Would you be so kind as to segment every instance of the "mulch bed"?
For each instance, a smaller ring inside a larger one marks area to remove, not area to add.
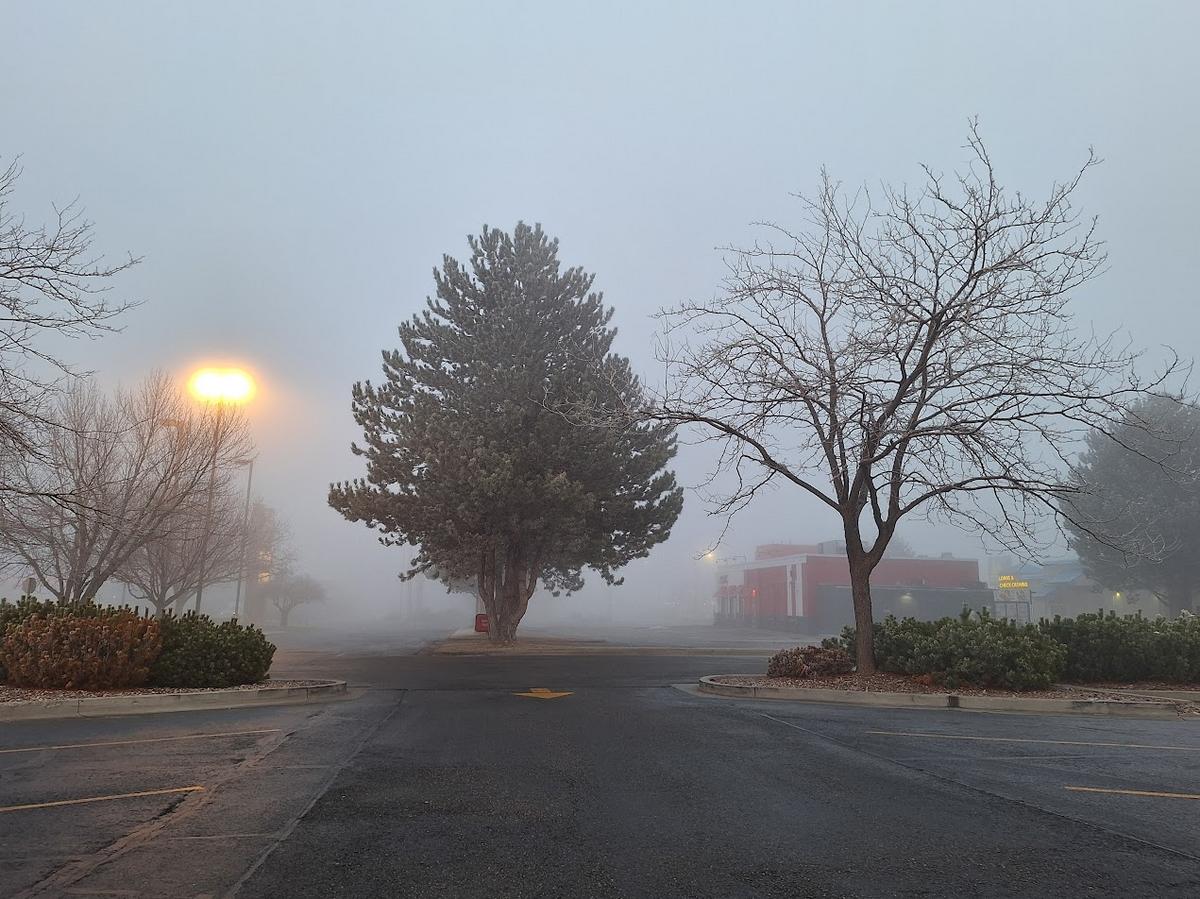
[[[834,689],[856,692],[875,692],[972,695],[979,696],[1017,696],[1029,698],[1077,699],[1086,698],[1116,701],[1139,701],[1135,696],[1119,696],[1102,688],[1091,690],[1100,685],[1088,685],[1074,689],[1054,688],[1043,690],[1016,691],[1001,689],[988,689],[965,686],[951,689],[943,685],[933,684],[919,677],[892,673],[880,673],[868,676],[852,673],[833,677],[817,678],[802,678],[737,675],[720,676],[714,679],[719,683],[746,686]]]
[[[273,680],[269,679],[259,683],[223,688],[140,688],[105,690],[82,690],[26,688],[0,684],[0,703],[11,702],[47,701],[53,700],[138,695],[195,693],[206,693],[218,690],[257,690],[265,687],[286,688],[317,686],[329,682],[321,680]]]
[[[1152,692],[1157,691],[1200,692],[1200,684],[1188,683],[1177,683],[1158,681],[1141,681],[1137,682],[1094,682],[1079,684],[1072,683],[1072,686],[1106,690]]]

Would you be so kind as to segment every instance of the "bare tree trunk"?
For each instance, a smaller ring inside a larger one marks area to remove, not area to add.
[[[280,612],[280,624],[282,628],[287,628],[290,608],[283,608],[279,610]]]
[[[870,587],[870,577],[871,571],[864,553],[848,546],[848,557],[855,622],[855,654],[858,673],[870,675],[877,672],[874,652],[873,611]]]

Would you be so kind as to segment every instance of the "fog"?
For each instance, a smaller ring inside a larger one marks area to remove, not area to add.
[[[332,602],[297,612],[296,621],[371,620],[413,609],[473,611],[470,597],[446,597],[433,582],[405,586],[396,579],[411,553],[378,545],[367,528],[345,522],[325,504],[328,485],[362,471],[348,446],[359,434],[350,414],[351,383],[378,376],[381,349],[395,346],[395,326],[422,307],[443,254],[465,257],[468,233],[536,221],[560,239],[562,261],[594,272],[619,329],[616,346],[651,385],[663,378],[653,352],[654,312],[683,298],[712,296],[724,272],[720,246],[753,240],[755,220],[797,221],[801,212],[791,193],[814,189],[822,164],[846,184],[918,181],[921,162],[946,172],[961,164],[969,117],[977,116],[1003,183],[1037,195],[1078,168],[1092,145],[1105,162],[1088,176],[1079,195],[1108,243],[1109,271],[1075,298],[1078,319],[1100,331],[1127,327],[1138,344],[1195,354],[1194,256],[1200,240],[1200,172],[1194,164],[1200,132],[1200,97],[1192,60],[1200,7],[1181,3],[852,4],[562,3],[290,3],[10,4],[0,62],[0,158],[21,155],[24,173],[12,202],[35,222],[77,196],[96,225],[97,249],[144,260],[114,283],[114,295],[143,302],[123,318],[124,332],[70,345],[67,356],[108,384],[131,383],[157,367],[183,376],[199,363],[231,362],[253,370],[261,388],[250,413],[260,454],[254,491],[290,521],[302,567],[329,585]],[[572,599],[535,596],[527,621],[534,625],[573,620],[676,621],[699,617],[712,580],[703,552],[744,556],[764,542],[811,542],[839,537],[837,520],[794,488],[764,494],[726,527],[693,491],[669,542],[627,568],[623,587],[590,586]],[[919,553],[982,556],[979,536],[912,521],[901,532]],[[705,450],[684,445],[676,461],[681,483],[701,484],[712,462]]]

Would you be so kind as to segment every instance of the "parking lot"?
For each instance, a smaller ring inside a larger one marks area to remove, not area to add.
[[[369,719],[370,701],[101,718],[0,723],[0,895],[220,895],[264,854],[330,776]]]
[[[1048,814],[1089,823],[1099,828],[1200,860],[1200,719],[1169,721],[977,713],[948,711],[874,710],[755,703],[754,710],[776,725],[918,773],[932,779],[1011,801]]]
[[[293,660],[309,676],[343,676],[372,686],[349,700],[318,705],[0,724],[0,895],[148,897],[519,896],[1194,896],[1200,894],[1200,721],[991,714],[949,710],[887,709],[701,697],[674,687],[703,673],[746,665],[745,657],[586,656],[483,658],[309,652]]]

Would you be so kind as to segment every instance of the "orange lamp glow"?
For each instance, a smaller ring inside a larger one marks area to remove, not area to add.
[[[226,369],[207,368],[196,371],[188,382],[188,389],[194,397],[206,402],[241,404],[248,402],[253,398],[256,390],[254,381],[250,374],[243,370],[232,368]]]

